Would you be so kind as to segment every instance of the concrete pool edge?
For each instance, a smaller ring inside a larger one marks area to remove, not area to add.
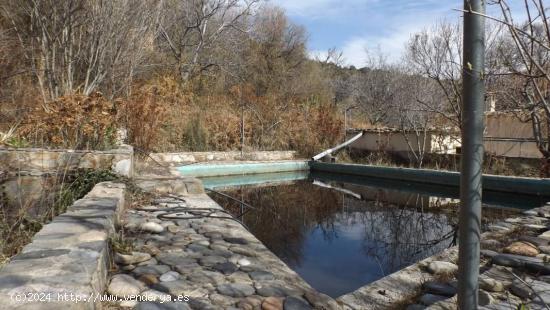
[[[259,162],[224,162],[200,164],[193,164],[174,168],[183,176],[198,177],[229,176],[232,175],[260,174],[265,173],[288,172],[293,171],[305,171],[309,170],[309,163],[305,160],[294,160],[290,161],[281,161]]]
[[[324,172],[348,175],[407,181],[429,184],[434,184],[458,187],[460,180],[460,173],[457,172],[393,167],[376,166],[353,164],[338,164],[315,162],[310,162],[310,171]],[[483,190],[502,192],[523,193],[533,195],[550,195],[550,179],[545,179],[492,175],[483,174]]]

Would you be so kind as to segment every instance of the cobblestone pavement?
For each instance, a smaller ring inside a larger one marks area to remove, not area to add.
[[[107,292],[122,299],[126,296],[139,295],[148,301],[121,301],[118,306],[139,309],[340,309],[339,305],[331,298],[317,292],[271,252],[239,223],[233,220],[206,194],[175,197],[163,197],[137,209],[127,211],[123,220],[126,233],[133,241],[133,253],[115,253],[115,258],[119,271],[111,276]],[[181,298],[176,302],[162,302],[175,298]]]
[[[489,227],[489,232],[483,234],[482,247],[482,265],[480,270],[479,291],[479,309],[500,309],[504,310],[525,309],[533,310],[542,309],[549,309],[550,299],[550,204],[537,209],[523,212],[521,216],[510,218]],[[458,267],[453,262],[435,261],[425,266],[427,272],[439,277],[440,281],[430,281],[423,284],[422,292],[412,305],[407,306],[406,310],[428,309],[432,310],[443,309],[456,309],[456,292],[457,282],[455,276]]]

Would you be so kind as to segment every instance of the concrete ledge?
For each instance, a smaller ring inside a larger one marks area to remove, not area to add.
[[[431,170],[427,169],[417,169],[390,167],[350,164],[334,164],[315,162],[310,162],[310,169],[313,171],[369,177],[374,177],[384,179],[389,179],[450,186],[459,186],[460,180],[460,173],[456,172]],[[550,179],[544,179],[491,175],[483,175],[483,190],[506,192],[519,193],[544,196],[550,194]]]
[[[178,167],[177,170],[184,176],[202,177],[215,176],[238,175],[283,172],[309,170],[308,163],[307,161],[281,161],[279,162],[244,162],[222,163],[217,163],[197,164]]]
[[[13,258],[0,272],[0,309],[95,309],[100,307],[100,301],[92,299],[105,291],[109,264],[109,238],[114,231],[125,203],[125,185],[111,182],[104,182],[96,185],[91,192],[68,208],[67,212],[55,217],[53,221],[42,228],[34,237],[32,242],[23,248],[21,253]],[[76,295],[80,298],[81,302],[75,302]]]
[[[191,152],[169,153],[155,153],[149,154],[150,158],[145,158],[145,162],[151,160],[151,158],[158,162],[169,165],[175,165],[192,162],[226,161],[243,160],[259,161],[274,160],[292,160],[296,158],[296,151],[268,151],[246,152],[241,155],[241,151],[229,151],[227,152]]]
[[[189,177],[158,176],[153,176],[155,177],[139,178],[134,179],[135,184],[139,187],[148,192],[152,192],[158,194],[172,194],[179,195],[200,194],[204,193],[202,182],[198,179]]]
[[[454,261],[458,259],[458,247],[453,247],[433,256],[427,258],[415,264],[400,270],[383,278],[362,287],[355,291],[337,298],[337,301],[344,305],[344,309],[362,309],[366,310],[385,309],[392,309],[396,304],[405,299],[415,295],[421,287],[422,283],[433,280],[434,276],[424,271],[422,267],[433,261],[441,260],[450,261]]]

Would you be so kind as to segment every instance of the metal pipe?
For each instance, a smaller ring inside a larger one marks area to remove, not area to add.
[[[316,161],[339,150],[340,149],[352,143],[361,137],[364,133],[364,131],[361,131],[361,132],[347,141],[335,147],[322,152],[317,155],[313,156],[311,160]]]
[[[463,55],[463,66],[462,71],[463,83],[462,96],[463,100],[462,113],[462,143],[461,166],[460,195],[461,205],[459,223],[459,272],[458,295],[458,309],[478,309],[478,290],[480,239],[480,231],[482,196],[482,176],[484,116],[484,82],[485,24],[484,17],[473,12],[485,14],[485,0],[464,0]]]

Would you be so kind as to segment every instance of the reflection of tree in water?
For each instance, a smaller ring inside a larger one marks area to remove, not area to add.
[[[412,263],[441,251],[452,243],[457,220],[456,212],[437,212],[438,208],[426,208],[431,205],[440,206],[449,203],[444,197],[440,199],[413,193],[407,194],[406,200],[395,204],[386,202],[395,200],[395,193],[375,189],[374,196],[370,194],[367,201],[354,199],[339,192],[318,187],[304,180],[293,184],[264,187],[244,187],[227,193],[248,203],[257,208],[246,213],[243,220],[257,238],[289,265],[300,266],[302,261],[304,245],[309,233],[317,229],[322,232],[325,239],[330,241],[339,237],[340,232],[360,224],[364,229],[361,242],[365,254],[378,261],[384,274],[388,274]],[[240,215],[240,204],[214,195],[214,198],[235,215]],[[493,217],[502,217],[511,213],[497,210],[488,212],[484,208],[484,217],[489,214]],[[371,194],[374,190],[367,188],[362,188]]]
[[[353,212],[351,216],[356,217],[364,223],[363,249],[367,255],[375,259],[379,264],[383,274],[386,275],[422,259],[437,253],[450,246],[453,241],[456,223],[454,219],[443,213],[423,212],[422,208],[411,208],[416,202],[420,206],[424,205],[424,199],[429,199],[429,197],[414,194],[406,205],[410,207],[406,207],[380,202],[386,200],[381,197],[377,200],[368,202],[369,212]],[[359,202],[345,199],[346,206],[360,205],[365,206],[365,202]]]
[[[245,214],[244,222],[255,235],[260,240],[273,252],[290,265],[301,265],[303,245],[309,232],[317,226],[323,229],[327,237],[333,237],[336,233],[334,226],[334,214],[340,210],[342,205],[342,195],[323,189],[304,181],[295,184],[253,188],[244,188],[226,192],[229,194],[244,201],[261,210],[257,211],[253,210]],[[218,201],[224,201],[223,206],[237,215],[241,212],[239,203],[224,200],[218,197],[213,197]]]

